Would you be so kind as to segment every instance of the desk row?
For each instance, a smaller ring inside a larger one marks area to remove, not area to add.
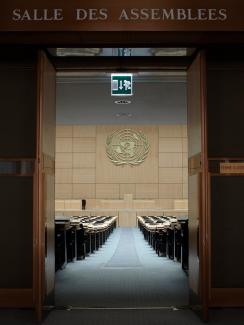
[[[55,218],[55,265],[56,271],[65,267],[68,262],[73,262],[76,260],[80,260],[93,253],[102,246],[117,225],[117,217],[103,216],[97,216],[95,217],[85,217]]]
[[[174,217],[144,216],[142,217],[138,217],[138,226],[143,233],[144,237],[154,249],[159,256],[167,257],[173,260],[181,263],[183,270],[188,271],[188,217]]]

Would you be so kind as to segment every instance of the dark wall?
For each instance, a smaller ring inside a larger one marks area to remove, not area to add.
[[[32,233],[33,221],[33,168],[34,162],[26,162],[22,163],[14,162],[14,160],[30,158],[35,159],[36,153],[36,118],[37,96],[37,75],[36,68],[37,56],[35,52],[31,51],[24,51],[12,48],[6,53],[4,48],[0,54],[0,87],[1,91],[0,102],[1,111],[0,126],[0,159],[9,159],[0,163],[0,215],[1,219],[0,236],[0,259],[1,263],[0,274],[0,288],[32,288],[33,268],[33,252],[32,248],[33,244],[33,237]]]
[[[216,52],[209,52],[207,59],[207,99],[208,145],[208,154],[209,158],[216,158],[214,163],[217,167],[212,172],[219,174],[219,165],[222,158],[239,158],[244,157],[244,59],[243,52],[237,51],[233,48],[231,52],[226,49],[219,50]],[[215,176],[212,175],[210,184],[211,198],[211,219],[212,271],[212,287],[219,288],[244,288],[244,263],[242,257],[242,253],[244,250],[244,219],[243,215],[244,211],[244,201],[243,197],[244,189],[244,176],[225,176],[221,175]]]
[[[1,265],[0,288],[32,288],[32,226],[33,204],[32,196],[33,190],[33,186],[32,177],[24,177],[2,176],[0,179],[0,196],[1,214],[0,243],[0,257]]]
[[[243,197],[244,189],[244,176],[240,177],[236,176],[214,176],[211,181],[211,189],[212,193],[211,197],[212,207],[211,205],[212,225],[212,287],[221,288],[237,288],[244,287],[244,262],[243,258],[244,246],[244,201]]]
[[[0,104],[1,108],[0,131],[0,158],[6,157],[9,158],[16,157],[35,158],[36,128],[35,129],[36,112],[36,91],[37,87],[36,76],[36,57],[34,53],[22,53],[22,51],[18,57],[18,51],[12,50],[17,52],[11,57],[0,57],[0,86],[1,91]]]
[[[207,83],[208,130],[208,147],[209,157],[244,157],[244,89],[244,61],[234,57],[226,58],[221,61],[221,53],[219,53],[219,59],[211,58],[208,60]]]

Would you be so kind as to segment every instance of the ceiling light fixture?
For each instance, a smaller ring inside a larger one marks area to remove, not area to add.
[[[117,100],[113,103],[120,105],[126,105],[131,104],[131,101],[129,100]]]

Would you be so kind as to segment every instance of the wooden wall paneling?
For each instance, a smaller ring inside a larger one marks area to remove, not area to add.
[[[141,199],[137,199],[133,201],[133,209],[152,209],[156,207],[156,202],[157,200],[142,199],[140,200]]]
[[[159,198],[162,199],[177,199],[182,198],[182,184],[159,184]]]
[[[160,208],[169,209],[173,209],[174,205],[174,199],[163,199],[159,198],[158,202],[158,206],[156,207]]]
[[[136,185],[134,184],[120,184],[120,198],[123,199],[125,194],[132,194],[135,199],[136,195]]]
[[[162,153],[181,153],[182,151],[182,138],[159,138],[159,152]]]
[[[173,216],[171,215],[179,217],[181,216],[185,216],[188,215],[187,211],[183,211],[167,210],[163,210],[164,214],[162,215],[167,216]]]
[[[95,126],[75,125],[62,128],[62,125],[58,125],[60,130],[59,134],[63,136],[73,134],[73,138],[70,138],[73,142],[72,152],[66,153],[57,153],[56,170],[57,170],[56,185],[70,183],[70,175],[71,171],[73,175],[72,183],[73,185],[72,194],[72,199],[83,198],[99,198],[91,183],[102,184],[117,184],[119,187],[119,198],[123,199],[125,194],[132,194],[134,198],[145,198],[158,199],[159,188],[158,183],[182,184],[183,180],[183,155],[185,155],[185,166],[187,166],[187,153],[182,154],[183,146],[183,138],[186,126],[182,125],[146,126],[136,126],[137,130],[141,130],[148,134],[151,147],[151,151],[148,164],[145,167],[145,162],[140,166],[114,166],[109,160],[106,154],[105,145],[107,135],[119,128],[125,128],[128,126]],[[179,151],[177,152],[165,152],[159,153],[159,140],[166,140],[166,146],[164,146],[163,151]],[[65,198],[65,189],[61,186],[57,186],[57,195],[61,198]],[[171,207],[176,194],[172,194],[172,197],[167,196],[167,199],[161,199]],[[98,195],[106,196],[108,198],[107,194],[101,194],[101,188],[99,185]],[[180,191],[177,192],[182,196],[176,198],[181,199],[183,194],[183,185]],[[67,191],[68,199],[70,199],[70,186]],[[90,143],[96,143],[96,147],[89,147]],[[159,139],[159,133],[165,137]],[[63,169],[69,169],[62,175]],[[73,152],[76,151],[89,151],[95,152]],[[152,185],[152,177],[156,181]],[[99,182],[100,178],[100,174],[103,182]],[[95,181],[93,172],[96,172]],[[111,195],[117,197],[116,193]],[[62,137],[65,141],[68,139]],[[141,186],[137,182],[141,182]],[[153,167],[151,163],[153,161]],[[150,184],[149,186],[144,184]],[[134,126],[129,127],[134,128]],[[143,174],[144,180],[142,178]]]
[[[72,142],[73,144],[72,138],[57,138],[56,141],[56,152],[59,153],[72,153]]]
[[[96,166],[96,157],[95,153],[73,153],[73,168],[95,168]]]
[[[96,185],[94,184],[73,184],[72,187],[73,187],[73,191],[72,198],[75,199],[93,199],[96,197]],[[90,206],[88,203],[88,208],[94,207],[92,206],[91,205],[91,200],[90,202]],[[94,202],[96,200],[92,201]]]
[[[73,136],[73,126],[71,125],[57,125],[56,128],[56,138],[72,138]]]
[[[72,163],[72,153],[56,153],[56,157],[55,161],[56,165],[56,169],[61,168],[72,168],[73,164]]]
[[[57,168],[56,169],[55,179],[56,183],[62,184],[60,183],[67,184],[72,184],[73,182],[73,180],[72,169],[67,169],[61,168],[63,169]]]
[[[65,200],[64,203],[64,208],[67,209],[81,209],[81,199],[79,200]]]
[[[96,199],[92,199],[88,198],[87,200],[86,198],[86,209],[96,208],[97,206],[97,201]],[[90,184],[93,188],[94,190],[94,194],[95,192],[95,186],[94,184]],[[95,197],[95,193],[94,195],[91,196],[94,197]]]
[[[73,138],[73,152],[76,153],[80,153],[84,152],[88,153],[92,153],[96,152],[96,143],[95,138]]]
[[[174,200],[174,209],[179,210],[187,210],[188,208],[188,200],[187,200],[181,199],[183,200]]]
[[[74,125],[73,128],[73,137],[84,138],[95,138],[96,136],[96,126],[94,125]]]
[[[183,169],[181,168],[159,168],[159,183],[163,183],[165,184],[169,183],[174,184],[174,183],[178,184],[183,183]]]
[[[55,200],[55,210],[64,210],[65,206],[65,200]]]
[[[142,211],[143,210],[139,210],[136,212],[137,216],[161,216],[165,215],[163,213],[163,209],[160,211],[150,210],[150,208],[147,208],[149,209]]]
[[[101,200],[97,200],[97,206],[98,208],[109,209],[122,209],[129,208],[126,205],[124,200],[120,200],[112,199],[114,200],[108,199],[99,199]]]
[[[112,210],[107,210],[107,211],[103,209],[101,210],[97,209],[99,210],[93,211],[95,210],[90,210],[89,212],[91,217],[92,216],[117,216],[117,217],[119,216],[119,212],[115,210],[111,211]]]
[[[95,177],[95,169],[93,168],[81,168],[79,169],[73,169],[73,184],[79,184],[94,183],[96,182]]]
[[[136,199],[149,199],[158,198],[158,184],[136,184]]]
[[[101,199],[119,199],[119,184],[96,184],[96,198]]]
[[[72,199],[73,195],[72,194],[72,184],[55,184],[55,187],[56,199]]]
[[[159,153],[159,167],[182,167],[183,165],[182,157],[182,153]]]

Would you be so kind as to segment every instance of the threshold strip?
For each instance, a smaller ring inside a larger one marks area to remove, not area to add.
[[[190,309],[190,306],[168,306],[148,307],[89,307],[71,306],[45,306],[44,309],[47,310],[64,310],[68,311],[77,310],[168,310],[177,311],[181,310]]]

